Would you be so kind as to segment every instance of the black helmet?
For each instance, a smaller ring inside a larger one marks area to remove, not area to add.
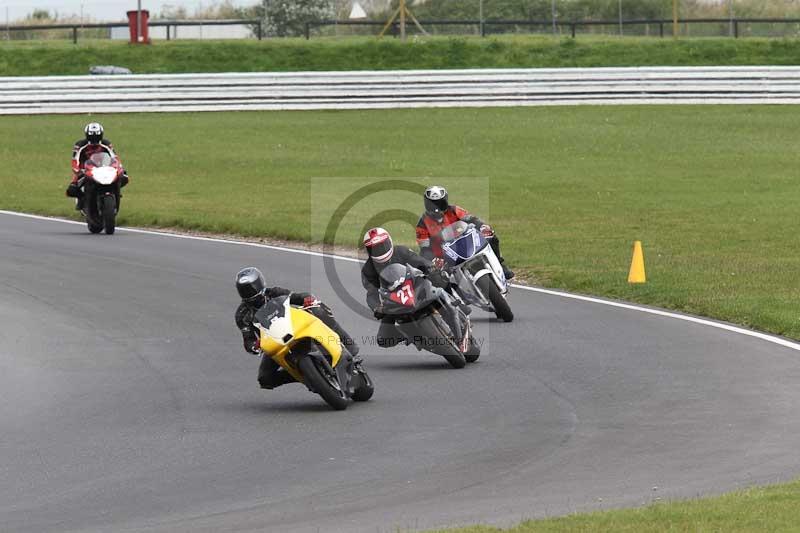
[[[431,186],[424,192],[424,202],[426,214],[438,221],[442,219],[446,210],[449,206],[448,199],[448,194],[446,189],[440,186]]]
[[[254,267],[246,267],[238,272],[236,276],[236,287],[239,294],[244,302],[252,303],[259,299],[264,294],[266,287],[265,280],[260,270]]]
[[[89,143],[96,144],[100,142],[103,138],[104,132],[102,125],[99,123],[94,122],[86,125],[84,131],[86,139]]]

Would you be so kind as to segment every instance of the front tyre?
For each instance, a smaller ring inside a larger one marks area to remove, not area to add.
[[[439,316],[430,315],[418,323],[419,332],[423,339],[427,344],[426,349],[442,356],[448,361],[453,368],[459,369],[466,367],[466,360],[464,356],[458,349],[449,337],[447,333],[437,320],[444,320]]]
[[[114,196],[110,195],[103,196],[102,205],[102,214],[103,224],[105,228],[106,234],[110,235],[114,234],[115,230],[116,206],[116,201]]]
[[[316,392],[335,410],[343,410],[347,408],[348,400],[335,374],[331,375],[330,371],[316,357],[308,356],[304,356],[298,362],[298,367],[308,385]]]
[[[485,275],[476,282],[477,287],[481,292],[490,302],[495,311],[497,318],[507,322],[513,321],[514,317],[507,300],[500,292],[497,286],[489,276]]]
[[[101,224],[94,224],[91,222],[87,222],[88,230],[93,234],[97,234],[103,231],[103,225]]]

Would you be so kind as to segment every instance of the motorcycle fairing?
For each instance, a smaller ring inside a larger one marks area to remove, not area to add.
[[[471,229],[453,241],[444,243],[442,249],[445,255],[444,259],[449,266],[456,266],[468,260],[481,251],[489,243],[478,231]]]
[[[342,354],[342,347],[339,335],[316,317],[307,311],[290,306],[290,295],[272,298],[255,313],[254,324],[260,331],[260,347],[263,353],[271,358],[300,382],[304,381],[301,374],[286,360],[293,348],[302,341],[313,341],[322,346],[331,357],[330,366],[335,368],[338,364]]]

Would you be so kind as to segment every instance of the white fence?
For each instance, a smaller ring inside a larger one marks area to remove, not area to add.
[[[313,109],[350,109],[428,107],[478,107],[598,104],[800,104],[800,67],[654,67],[648,68],[539,69],[260,73],[0,78],[0,114],[77,113]]]
[[[224,26],[200,25],[195,25],[191,26],[170,26],[169,29],[165,26],[149,26],[149,38],[156,40],[162,40],[167,39],[167,31],[171,40],[188,39],[212,39],[216,40],[225,39],[249,39],[253,38],[253,29],[247,25],[228,25]],[[130,40],[129,28],[126,27],[122,28],[110,28],[110,38],[114,40]]]

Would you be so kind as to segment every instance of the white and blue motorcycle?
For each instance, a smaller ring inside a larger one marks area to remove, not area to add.
[[[452,275],[455,289],[459,297],[467,303],[494,314],[500,319],[510,323],[514,317],[507,299],[508,284],[499,260],[486,239],[474,225],[459,221],[444,228],[441,232],[443,256],[447,269]]]

